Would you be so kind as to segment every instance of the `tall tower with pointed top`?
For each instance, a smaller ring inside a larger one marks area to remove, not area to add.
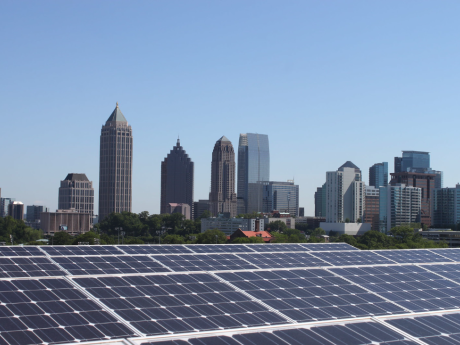
[[[133,151],[133,142],[132,129],[116,103],[116,107],[101,130],[100,145],[100,163],[99,186],[99,221],[101,221],[113,212],[118,213],[125,211],[131,212],[132,206],[132,173]]]
[[[161,164],[161,195],[160,212],[163,214],[169,212],[169,203],[188,204],[191,209],[193,205],[194,177],[194,164],[186,152],[180,144],[179,137],[176,144]]]
[[[211,179],[211,190],[209,199],[211,208],[211,213],[215,216],[220,213],[230,213],[230,217],[235,217],[237,212],[237,199],[235,191],[235,179],[236,175],[235,162],[235,154],[233,146],[229,139],[224,136],[222,136],[215,144],[212,156]]]

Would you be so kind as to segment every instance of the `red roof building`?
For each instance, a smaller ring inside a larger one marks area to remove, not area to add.
[[[269,243],[273,237],[272,237],[270,233],[266,231],[242,231],[241,229],[237,229],[230,237],[230,241],[232,241],[236,238],[245,237],[243,238],[257,237],[261,237],[264,241],[265,242]]]

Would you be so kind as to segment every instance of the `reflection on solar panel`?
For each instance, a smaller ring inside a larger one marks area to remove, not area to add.
[[[146,255],[151,254],[174,254],[189,253],[193,252],[188,247],[180,245],[123,245],[117,247],[127,254],[142,254]]]
[[[63,279],[31,279],[29,280],[22,280],[0,281],[0,333],[1,337],[9,344],[33,344],[84,341],[134,336],[133,332],[126,327]]]
[[[256,298],[260,298],[268,305],[294,320],[301,322],[342,318],[353,318],[363,316],[402,313],[403,309],[351,283],[324,270],[292,270],[290,271],[264,271],[233,273],[219,273],[218,275],[238,288],[247,292]]]
[[[283,323],[288,322],[284,318],[270,311],[258,303],[251,301],[246,295],[234,291],[231,287],[208,274],[183,274],[177,275],[171,274],[167,276],[141,276],[89,278],[74,278],[75,281],[121,317],[143,333],[149,335],[183,332],[191,332],[197,330],[210,330]]]
[[[358,251],[360,250],[346,243],[312,243],[310,244],[298,244],[302,247],[308,250],[309,251],[340,251],[351,250]]]
[[[65,274],[58,266],[45,257],[0,257],[0,277],[33,277],[56,276],[61,276]]]
[[[317,257],[334,266],[341,266],[364,265],[392,264],[395,262],[389,260],[370,251],[345,251],[343,252],[315,252],[311,254]]]
[[[419,263],[442,262],[450,262],[452,261],[429,250],[412,250],[408,249],[406,250],[379,250],[374,252],[391,260],[398,263]]]
[[[408,265],[410,266],[373,267],[332,269],[330,270],[365,288],[377,293],[381,296],[394,302],[406,309],[413,312],[433,311],[438,310],[460,308],[460,285],[442,278],[419,267]]]
[[[256,269],[257,267],[232,254],[210,254],[206,255],[179,255],[161,256],[157,255],[151,256],[156,260],[157,260],[167,267],[176,272],[185,271],[204,271],[227,270],[233,270]]]
[[[45,254],[36,246],[14,246],[10,247],[4,246],[0,246],[0,256],[45,256]]]
[[[275,256],[270,253],[259,253],[249,254],[238,254],[239,257],[247,261],[254,263],[257,267],[266,269],[267,268],[278,268],[301,267],[308,267],[327,266],[331,265],[313,256],[308,253],[302,252],[295,252],[293,253],[277,253]]]
[[[126,274],[164,272],[169,272],[170,270],[164,267],[147,256],[88,256],[84,257],[54,257],[53,260],[72,275],[89,275],[112,274]]]
[[[87,245],[85,246],[44,246],[40,247],[49,255],[52,256],[60,256],[83,255],[122,255],[123,253],[114,246],[91,246]]]

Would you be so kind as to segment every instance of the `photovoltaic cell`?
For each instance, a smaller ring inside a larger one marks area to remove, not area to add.
[[[390,314],[403,312],[403,309],[351,283],[324,270],[266,271],[223,273],[217,274],[223,279],[228,281],[239,289],[243,290],[292,319],[301,322],[347,318]]]
[[[39,279],[0,281],[0,335],[7,344],[15,345],[85,341],[135,336],[135,334],[119,322],[63,279]]]
[[[117,247],[120,248],[124,252],[128,254],[142,254],[146,255],[153,254],[176,254],[189,253],[193,253],[193,251],[189,249],[191,247],[180,245],[121,245]]]
[[[101,246],[93,245],[92,246],[86,245],[79,246],[43,246],[41,247],[48,255],[53,256],[61,256],[84,255],[122,255],[123,253],[114,246],[109,245],[105,246]]]
[[[45,257],[0,257],[0,277],[4,278],[9,277],[35,277],[58,276],[62,276],[66,274],[55,264]]]
[[[345,266],[368,265],[394,264],[394,262],[386,258],[376,254],[370,251],[350,251],[338,252],[314,252],[310,254],[315,256],[330,264],[334,266]]]
[[[166,255],[162,256],[158,255],[153,255],[152,257],[160,262],[167,267],[176,272],[185,271],[205,271],[228,270],[258,269],[257,267],[233,254],[208,254],[206,255]]]
[[[378,250],[373,252],[397,263],[419,263],[442,262],[448,262],[453,261],[440,255],[438,255],[434,252],[429,250],[412,250],[409,249],[405,250]]]
[[[36,246],[0,246],[0,256],[45,256],[45,254]]]
[[[224,253],[253,252],[253,250],[248,246],[236,244],[232,244],[226,245],[227,244],[217,245],[202,245],[199,244],[195,245],[191,245],[186,248],[188,248],[192,251],[196,253]]]
[[[256,265],[257,267],[266,269],[269,268],[280,268],[303,267],[308,267],[329,266],[331,265],[320,259],[305,252],[296,252],[292,253],[276,253],[276,255],[269,253],[240,254],[238,254],[239,257]]]
[[[308,251],[342,251],[353,250],[358,251],[360,250],[346,243],[309,243],[305,244],[303,243],[298,245],[304,248]]]
[[[306,249],[298,244],[294,244],[292,243],[290,244],[246,244],[245,246],[251,249],[255,252],[261,253],[266,252],[286,252],[303,251],[307,251]]]
[[[460,262],[460,248],[452,248],[448,249],[432,249],[428,250],[438,255],[440,255],[450,260],[445,260],[447,261],[451,261]]]
[[[330,270],[365,288],[376,293],[383,297],[396,303],[409,311],[418,312],[453,309],[460,307],[460,285],[446,280],[417,266],[409,265],[407,266],[388,266],[332,269]]]
[[[54,257],[55,262],[68,271],[72,275],[88,275],[111,274],[123,274],[144,273],[165,272],[169,272],[169,270],[147,256],[96,256],[74,257]]]
[[[242,293],[236,292],[226,284],[207,274],[188,274],[176,275],[170,274],[166,276],[145,276],[82,278],[73,278],[77,283],[141,332],[147,335],[200,331],[252,326],[259,326],[288,322],[283,318],[270,311],[258,303],[252,301]]]

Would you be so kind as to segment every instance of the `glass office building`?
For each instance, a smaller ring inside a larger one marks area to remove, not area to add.
[[[263,185],[263,213],[269,213],[275,210],[285,213],[290,213],[294,217],[298,217],[299,203],[299,186],[294,184],[294,181],[282,182],[275,182],[272,181],[268,182],[261,182],[260,185]]]
[[[387,186],[388,184],[388,162],[384,162],[380,163],[377,163],[373,165],[373,166],[369,168],[369,186],[373,186],[377,188],[381,186]]]
[[[415,151],[403,151],[402,158],[401,171],[411,171],[414,169],[430,169],[430,157],[429,152]]]
[[[269,144],[268,135],[249,133],[240,134],[238,152],[237,192],[237,214],[256,212],[261,212],[263,207],[262,202],[262,187],[258,182],[270,181],[270,165]]]

